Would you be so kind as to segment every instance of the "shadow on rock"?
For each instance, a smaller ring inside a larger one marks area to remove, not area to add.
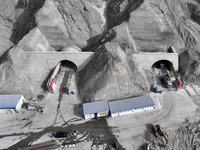
[[[144,143],[146,144],[142,144],[139,148],[138,150],[149,150],[147,149],[148,147],[148,143]]]
[[[147,129],[146,132],[153,133],[154,133],[153,126],[153,124],[149,123],[145,125]]]
[[[101,34],[98,35],[94,37],[89,39],[88,41],[87,39],[87,46],[82,49],[82,51],[94,51],[101,46],[106,43],[110,41],[116,37],[116,32],[112,29],[108,31],[105,31]]]
[[[78,116],[79,117],[83,118],[83,113],[82,104],[75,104],[74,107],[74,115]]]
[[[31,0],[25,1],[19,0],[15,8],[16,9],[24,9],[23,13],[15,20],[18,20],[14,23],[13,28],[13,32],[10,38],[11,41],[15,44],[17,44],[29,31],[35,27],[36,27],[35,19],[35,15],[38,10],[44,5],[45,0],[35,1],[36,0]]]

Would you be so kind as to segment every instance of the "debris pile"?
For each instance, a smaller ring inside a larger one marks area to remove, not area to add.
[[[44,111],[44,107],[42,107],[38,105],[33,102],[24,102],[23,105],[23,107],[31,111],[36,111],[40,113],[43,113]]]

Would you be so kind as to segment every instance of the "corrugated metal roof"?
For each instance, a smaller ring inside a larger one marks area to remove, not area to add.
[[[3,109],[7,109],[16,108],[17,105],[19,101],[23,95],[0,95],[0,108]]]
[[[130,98],[114,101],[108,102],[110,108],[110,112],[113,113],[119,112],[126,111],[134,109],[137,109],[147,107],[153,106],[155,105],[151,97],[149,96],[151,95],[147,95],[143,96]]]
[[[103,100],[103,101],[92,102],[88,103],[84,103],[83,106],[83,111],[84,115],[88,114],[92,114],[96,113],[101,112],[109,111],[109,108],[107,100]]]

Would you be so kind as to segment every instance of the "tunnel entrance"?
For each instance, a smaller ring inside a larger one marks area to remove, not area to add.
[[[177,89],[176,78],[176,74],[174,70],[173,65],[170,61],[166,60],[160,60],[156,62],[152,65],[152,69],[154,73],[155,77],[155,82],[156,88],[155,86],[156,92],[162,93],[160,92],[164,91],[176,91]]]
[[[76,78],[75,78],[77,70],[77,66],[72,62],[67,60],[61,60],[63,61],[59,61],[51,74],[50,79],[49,77],[48,81],[46,85],[48,90],[49,91],[54,94],[56,87],[59,88],[60,86],[60,92],[64,93],[73,94],[75,93],[74,87],[77,85],[75,85],[76,81]],[[61,82],[58,82],[59,81]],[[58,90],[57,91],[58,93]]]
[[[72,70],[77,71],[78,68],[77,67],[73,62],[66,60],[61,60],[60,63],[61,61],[61,66],[64,67],[68,68]]]
[[[75,94],[75,90],[76,84],[75,86],[76,80],[76,73],[78,68],[77,67],[73,62],[66,60],[61,60],[63,61],[59,61],[61,62],[61,67],[62,65],[61,71],[65,73],[64,74],[63,80],[61,86],[61,91],[59,92],[65,93],[70,95],[71,94]]]
[[[170,70],[173,65],[170,61],[166,60],[160,60],[156,62],[152,65],[152,69],[156,68],[158,69],[161,68],[159,69],[165,68],[169,70]]]

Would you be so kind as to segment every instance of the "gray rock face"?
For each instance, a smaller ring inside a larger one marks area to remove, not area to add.
[[[138,69],[135,65],[134,61],[132,60],[131,55],[125,53],[121,47],[116,43],[107,43],[104,48],[100,49],[93,57],[91,63],[86,66],[84,70],[80,72],[80,78],[79,83],[80,87],[80,92],[81,96],[85,102],[103,99],[111,100],[118,99],[122,97],[133,96],[144,94],[149,87],[148,83],[142,81],[146,81],[140,72],[136,69]]]
[[[0,55],[2,55],[7,49],[13,45],[13,43],[9,40],[11,39],[9,39],[12,34],[11,30],[9,29],[12,28],[11,22],[10,24],[9,22],[4,20],[5,19],[0,18],[0,22],[1,26],[0,31],[1,35],[0,33],[0,48],[1,46],[0,51]]]
[[[30,63],[30,61],[26,61],[26,56],[25,51],[18,47],[13,47],[15,48],[10,49],[7,55],[7,60],[0,65],[0,70],[4,70],[0,75],[1,84],[0,91],[1,89],[1,94],[11,94],[16,93],[20,94],[22,93],[28,98],[35,97],[36,95],[35,94],[41,93],[43,90],[41,86],[44,79],[45,75],[49,73],[50,72],[41,65],[38,61],[33,59]]]
[[[8,7],[13,6],[14,6],[13,12],[10,14],[10,18],[13,22],[13,26],[11,39],[15,45],[16,44],[23,38],[24,34],[25,35],[32,29],[36,26],[35,19],[35,14],[43,5],[45,0],[36,1],[34,0],[16,0],[14,5],[12,0],[11,4],[7,4]]]
[[[181,53],[179,57],[180,69],[180,71],[183,75],[185,80],[189,83],[198,82],[198,80],[200,76],[200,71],[199,73],[200,69],[199,66],[200,62],[199,60],[200,54],[196,51],[194,49],[190,49],[190,48],[186,50]]]
[[[107,23],[108,29],[110,29],[115,26],[120,24],[124,21],[128,21],[130,17],[130,12],[131,12],[137,9],[144,1],[142,0],[123,0],[125,1],[120,0],[118,1],[114,0],[110,0],[107,5],[107,9],[106,13],[107,19]]]
[[[96,10],[96,6],[94,6],[90,3],[85,1],[72,0],[66,1],[62,0],[53,2],[54,1],[48,0],[45,3],[45,4],[41,10],[37,13],[37,19],[36,19],[38,27],[44,35],[48,40],[51,46],[52,46],[57,50],[64,46],[71,45],[75,45],[81,48],[83,48],[88,45],[88,40],[89,40],[95,36],[96,36],[102,32],[103,26],[102,15]]]
[[[2,54],[14,44],[17,44],[19,40],[23,38],[24,35],[28,33],[31,29],[35,27],[34,19],[34,15],[37,10],[43,5],[44,0],[39,1],[29,0],[18,0],[6,1],[2,0],[4,1],[0,1],[0,22],[1,26],[0,31],[0,47],[1,47],[0,51],[0,55]]]
[[[181,45],[183,48],[184,44],[183,41],[173,31],[167,24],[163,24],[163,22],[165,22],[164,18],[161,13],[157,14],[157,10],[156,5],[151,2],[145,1],[138,9],[132,12],[131,11],[129,22],[128,20],[128,25],[130,33],[135,41],[138,51],[148,52],[149,51],[155,52],[156,51],[166,51],[166,49],[172,45],[176,44],[177,46]],[[175,38],[177,43],[173,43]]]
[[[28,34],[24,36],[22,40],[19,41],[18,46],[22,48],[23,50],[28,51],[48,51],[50,48],[50,46],[47,40],[38,28],[37,27],[33,29],[28,33]]]
[[[0,22],[1,26],[0,31],[0,55],[1,55],[14,44],[12,42],[10,39],[10,38],[12,35],[12,30],[13,24],[12,19],[13,19],[12,15],[15,9],[15,5],[18,3],[16,1],[10,2],[12,1],[1,1],[0,10],[1,10],[0,13],[1,11]],[[14,3],[13,4],[13,5],[10,4]]]
[[[131,95],[137,95],[150,86],[146,85],[136,84],[141,82],[142,78],[146,78],[144,74],[137,73],[141,69],[129,65],[137,63],[130,57],[132,53],[143,51],[146,52],[165,51],[169,46],[174,46],[180,54],[180,66],[182,74],[188,79],[193,72],[192,80],[198,80],[199,68],[199,38],[199,3],[194,0],[190,1],[184,0],[185,1],[174,0],[169,2],[164,0],[158,1],[129,0],[121,1],[112,0],[108,1],[104,0],[103,1],[97,0],[93,1],[89,0],[71,0],[67,1],[63,0],[48,0],[44,1],[20,0],[7,2],[1,1],[2,15],[0,19],[2,26],[0,35],[2,48],[0,53],[2,54],[11,47],[14,43],[18,43],[18,47],[26,51],[45,51],[60,50],[64,47],[67,47],[72,45],[77,46],[84,50],[97,52],[94,59],[89,68],[85,68],[85,72],[81,73],[80,88],[84,87],[85,92],[91,92],[90,99],[102,99],[107,97],[105,95],[101,97],[101,93],[106,93],[106,87],[110,87],[109,90],[118,91],[119,94],[115,95],[109,94],[113,98],[118,98]],[[116,69],[120,72],[119,77],[112,78],[114,72],[112,69],[117,67],[122,69]],[[114,63],[107,63],[101,61],[105,59],[109,62],[112,60],[117,60],[121,60]],[[190,66],[195,64],[195,71],[188,71]],[[97,82],[99,82],[97,88],[90,90],[93,85]],[[190,47],[187,55],[183,51]],[[6,60],[3,55],[0,61],[5,62]],[[39,80],[43,79],[49,74],[45,74]],[[131,77],[132,68],[135,75]],[[102,77],[105,72],[108,77]],[[90,76],[94,76],[94,80],[91,80]],[[83,97],[88,97],[83,94],[80,95]],[[188,61],[184,61],[186,56]],[[81,82],[87,83],[85,86]],[[101,77],[100,82],[97,79]],[[128,85],[121,83],[126,82]],[[112,43],[106,44],[108,42]]]
[[[105,99],[110,100],[119,99],[127,97],[142,95],[148,93],[154,78],[148,71],[140,68],[140,64],[132,57],[132,53],[143,52],[165,52],[170,46],[174,46],[179,54],[179,70],[186,83],[199,82],[200,76],[200,4],[199,0],[0,0],[0,7],[0,94],[8,94],[19,93],[24,95],[27,99],[35,97],[42,93],[43,95],[43,85],[46,85],[47,80],[52,68],[44,67],[42,63],[34,57],[26,55],[27,52],[40,51],[46,52],[51,51],[59,51],[75,53],[82,51],[91,51],[95,52],[93,58],[81,72],[78,72],[78,95],[82,102],[86,102]],[[171,132],[170,138],[171,146],[180,148],[180,146],[191,146],[195,145],[194,139],[199,143],[200,136],[197,131],[199,127],[199,122],[195,122],[189,130],[186,126],[177,131]],[[56,105],[52,104],[56,109],[48,112],[53,113],[57,111],[57,115],[51,118],[46,118],[48,124],[53,119],[57,120],[51,125],[58,125],[57,122],[61,125],[65,126],[77,119],[65,120],[62,114],[66,114],[59,110],[60,105],[64,108],[69,103],[61,102],[63,92],[55,101]],[[128,140],[137,141],[142,144],[147,141],[159,145],[159,140],[154,142],[153,133],[144,138],[142,134],[132,138],[127,137]],[[23,122],[20,127],[28,129],[31,119],[25,119],[20,116],[16,121],[20,118]],[[199,105],[199,99],[197,96],[193,100]],[[36,116],[36,125],[41,117]],[[74,109],[79,109],[81,113],[81,108],[75,105]],[[177,92],[177,96],[184,96]],[[29,137],[24,139],[30,142]],[[41,127],[36,127],[39,131],[43,126]],[[99,147],[93,146],[93,150]],[[9,128],[14,129],[12,124]],[[150,118],[152,113],[148,113]],[[19,132],[21,137],[21,128]],[[105,148],[104,145],[99,148]],[[195,113],[199,114],[199,110]],[[133,146],[139,147],[137,144]],[[4,127],[0,129],[8,128]]]

